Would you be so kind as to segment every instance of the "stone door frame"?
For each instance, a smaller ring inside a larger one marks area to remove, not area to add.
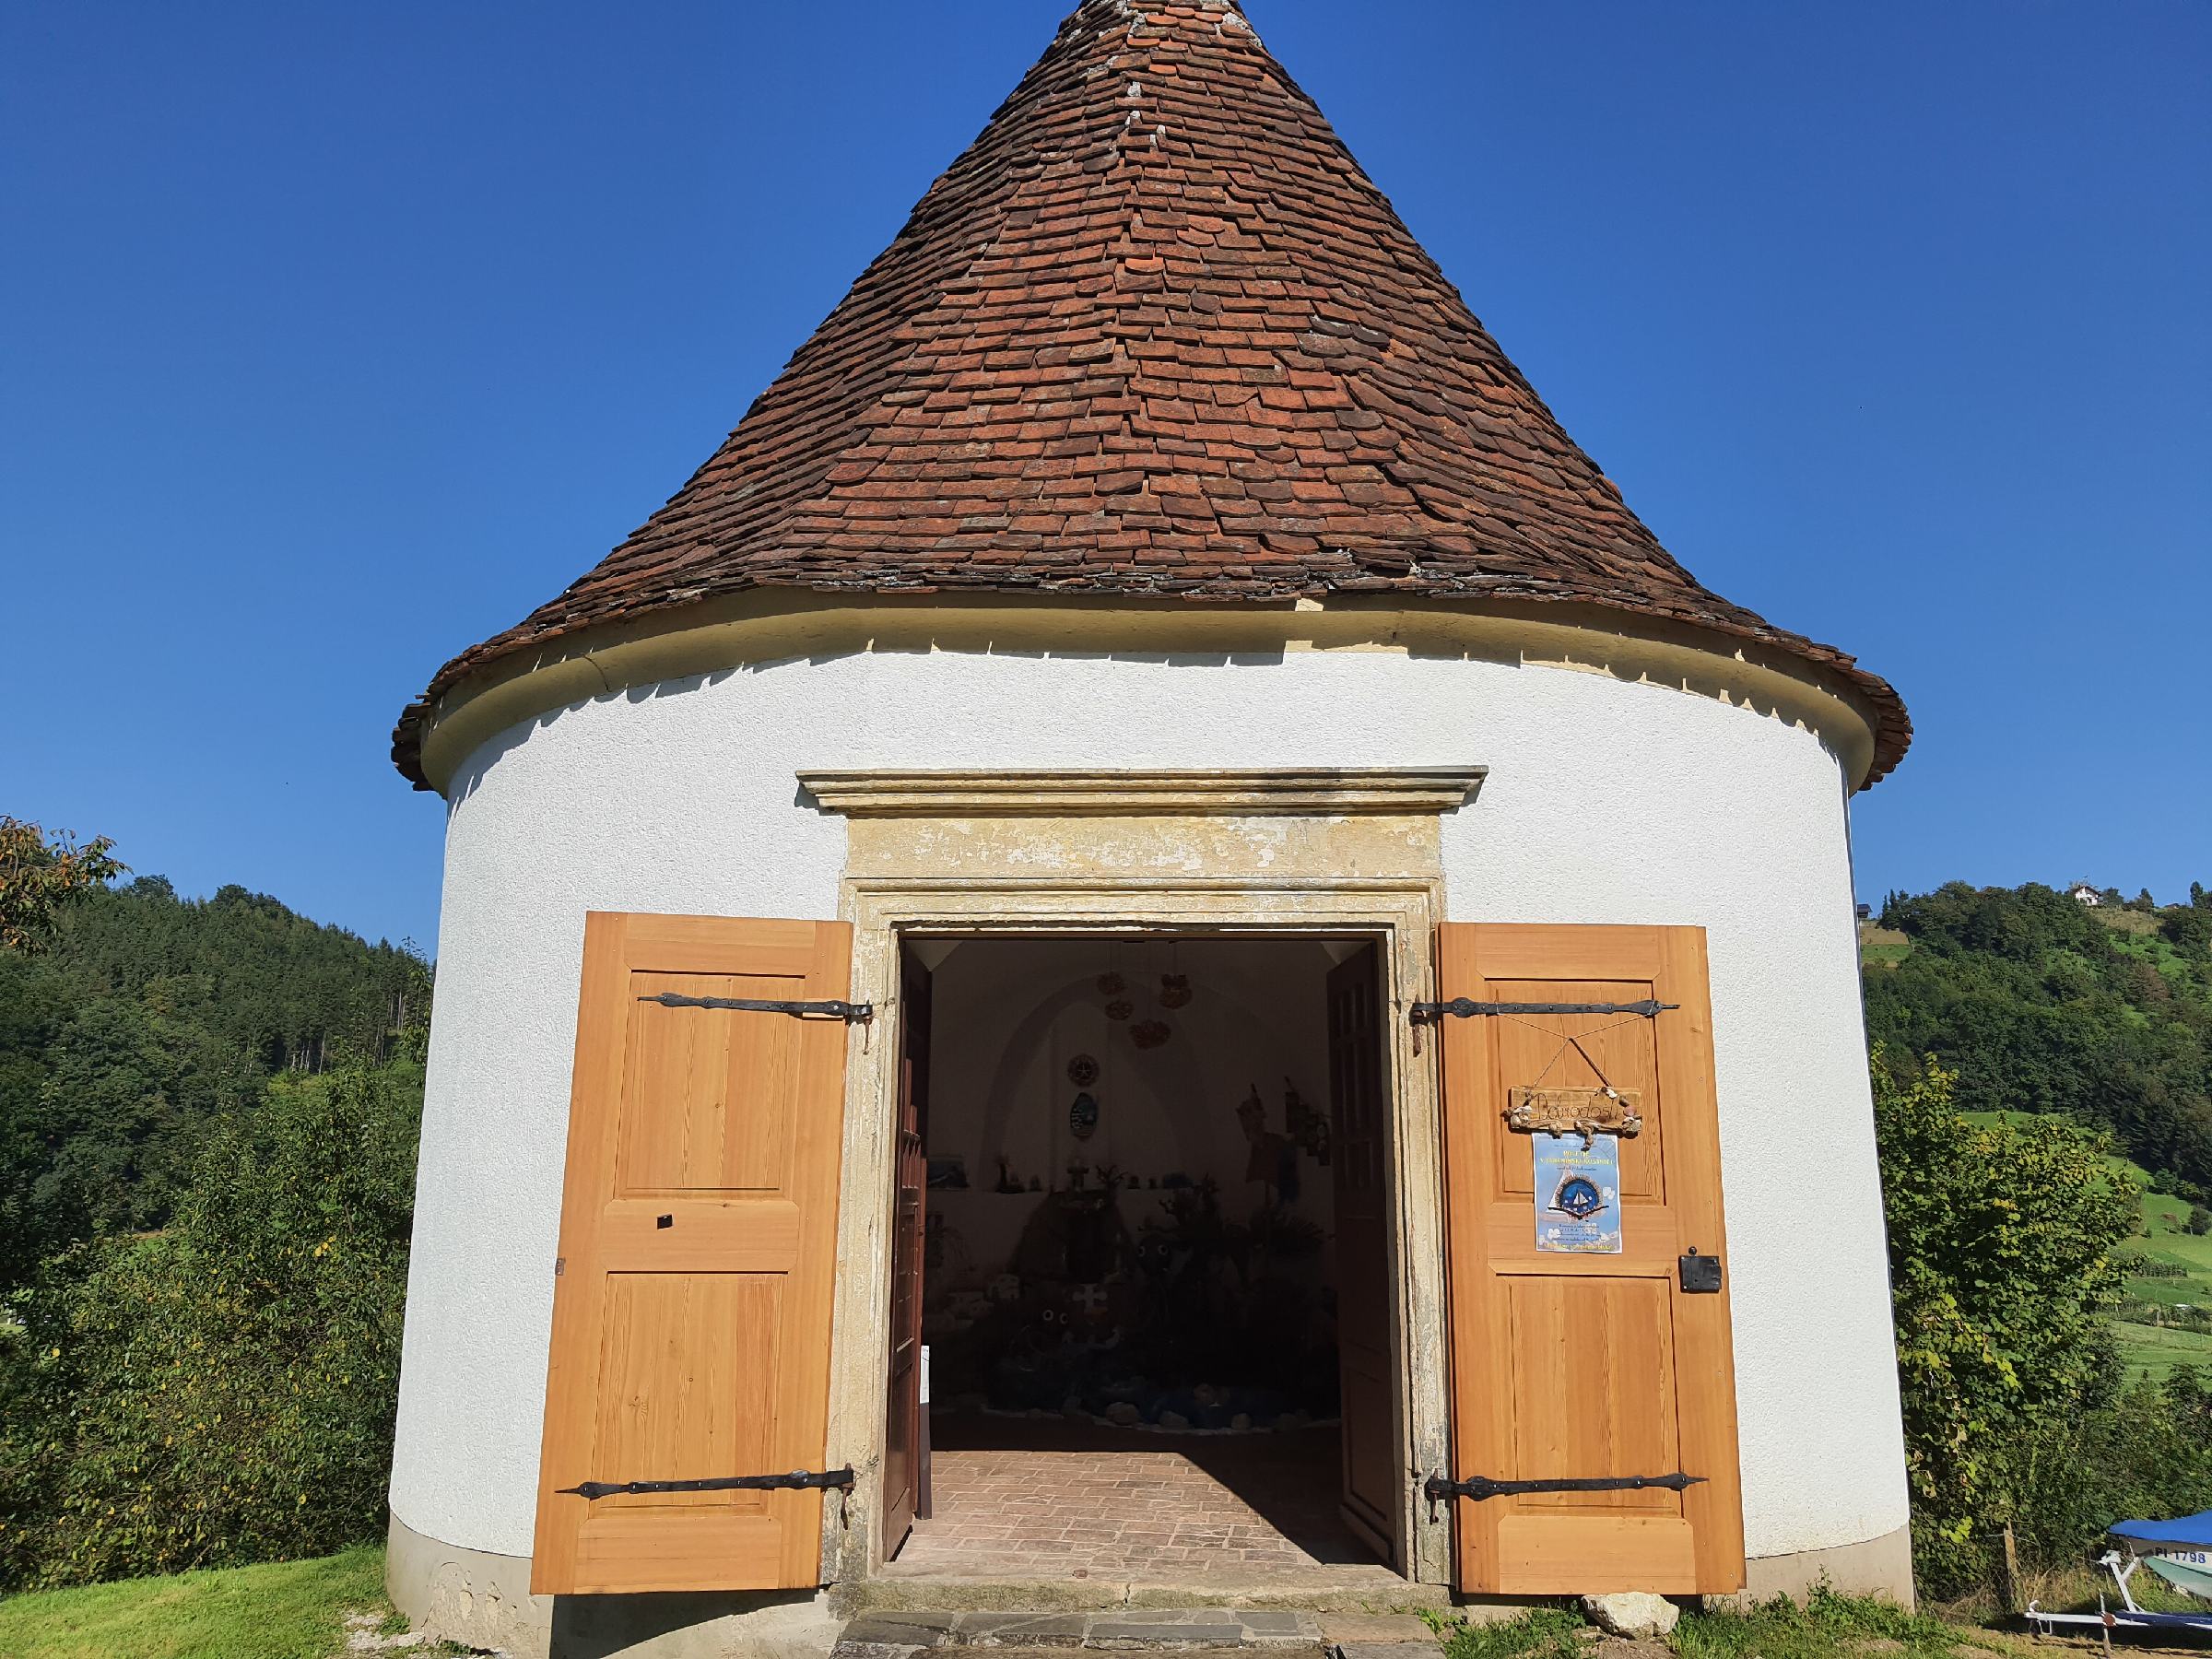
[[[1415,1583],[1450,1582],[1450,1517],[1430,1519],[1416,1490],[1421,1474],[1447,1466],[1448,1440],[1441,1102],[1435,1044],[1417,1054],[1406,1007],[1435,996],[1434,928],[1443,916],[1440,814],[1464,806],[1480,784],[1479,767],[1363,771],[1025,773],[802,773],[799,780],[823,808],[852,819],[839,913],[853,926],[853,996],[876,1004],[874,1021],[853,1030],[848,1049],[838,1241],[841,1268],[830,1365],[829,1467],[850,1463],[858,1477],[844,1503],[825,1506],[823,1582],[863,1580],[880,1570],[879,1509],[887,1386],[900,949],[914,935],[1186,935],[1371,938],[1382,949],[1392,1115],[1392,1309],[1395,1343],[1395,1428],[1405,1475],[1397,1519],[1402,1571]]]

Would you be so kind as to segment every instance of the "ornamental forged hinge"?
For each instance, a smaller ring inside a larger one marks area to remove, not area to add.
[[[831,1018],[852,1023],[866,1023],[874,1018],[873,1003],[835,1000],[806,1001],[701,997],[687,996],[669,992],[637,998],[666,1006],[782,1013],[801,1018]]]
[[[579,1495],[590,1500],[608,1496],[739,1489],[840,1488],[850,1491],[854,1483],[854,1470],[850,1465],[829,1471],[794,1471],[787,1474],[622,1482],[585,1481],[573,1488],[557,1489],[561,1495]]]
[[[1412,1025],[1441,1024],[1446,1017],[1465,1018],[1536,1014],[1629,1015],[1648,1018],[1681,1006],[1651,999],[1628,1003],[1479,1002],[1464,996],[1445,1002],[1416,1002],[1407,1012]]]
[[[1456,1481],[1441,1475],[1430,1475],[1420,1488],[1429,1504],[1430,1521],[1436,1519],[1438,1503],[1456,1496],[1480,1501],[1495,1497],[1538,1493],[1602,1491],[1663,1488],[1682,1491],[1690,1485],[1702,1483],[1707,1479],[1678,1471],[1666,1475],[1513,1480],[1498,1480],[1477,1476]]]

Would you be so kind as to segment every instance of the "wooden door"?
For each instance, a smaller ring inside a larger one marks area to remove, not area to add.
[[[898,1022],[900,1053],[895,1148],[895,1197],[889,1315],[889,1365],[883,1494],[883,1547],[886,1559],[895,1555],[912,1529],[919,1503],[926,1441],[924,1434],[921,1367],[922,1302],[926,1214],[926,1137],[931,1007],[929,972],[909,955],[902,961]]]
[[[1329,971],[1326,995],[1342,1451],[1342,1510],[1348,1524],[1390,1561],[1395,1561],[1394,1540],[1405,1472],[1399,1453],[1393,1382],[1389,1261],[1388,1100],[1384,1086],[1377,948],[1367,944]]]
[[[1559,1013],[1444,1018],[1442,1027],[1454,1477],[1518,1480],[1687,1474],[1703,1478],[1681,1491],[1659,1488],[1453,1499],[1459,1587],[1469,1593],[1542,1594],[1615,1592],[1727,1593],[1744,1585],[1742,1516],[1704,936],[1700,928],[1448,924],[1440,930],[1441,995],[1483,1002],[1678,1004],[1656,1016]],[[1619,1254],[1547,1254],[1536,1247],[1532,1137],[1506,1125],[1507,1091],[1514,1086],[1594,1087],[1602,1082],[1641,1095],[1641,1133],[1620,1140]],[[1685,1293],[1677,1259],[1693,1249],[1724,1259],[1724,1288],[1716,1294]]]
[[[653,996],[816,1001],[846,997],[852,948],[846,924],[594,913],[587,920],[531,1586],[538,1594],[814,1587],[819,1581],[820,1489],[580,1495],[564,1488],[820,1470],[824,1460],[846,1025],[841,1020],[656,1003]]]

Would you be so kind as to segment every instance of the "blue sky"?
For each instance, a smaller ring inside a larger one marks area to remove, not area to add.
[[[435,942],[442,811],[386,765],[391,720],[441,661],[558,592],[683,482],[1044,46],[1067,0],[800,5],[154,6],[17,0],[0,17],[0,561],[6,614],[0,810],[116,839],[127,862],[199,893],[235,880],[371,935]],[[2206,666],[2212,616],[2212,8],[2194,0],[1838,5],[1250,1],[1253,19],[1517,362],[1672,550],[1710,586],[1784,625],[1843,645],[1900,686],[1921,733],[1903,768],[1854,807],[1861,896],[1943,881],[2095,880],[2172,899],[2212,872]]]

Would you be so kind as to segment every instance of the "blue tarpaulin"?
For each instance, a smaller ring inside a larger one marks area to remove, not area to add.
[[[2161,1547],[2212,1550],[2212,1510],[2190,1516],[2159,1522],[2129,1520],[2115,1524],[2107,1530],[2111,1535],[2136,1542]]]

